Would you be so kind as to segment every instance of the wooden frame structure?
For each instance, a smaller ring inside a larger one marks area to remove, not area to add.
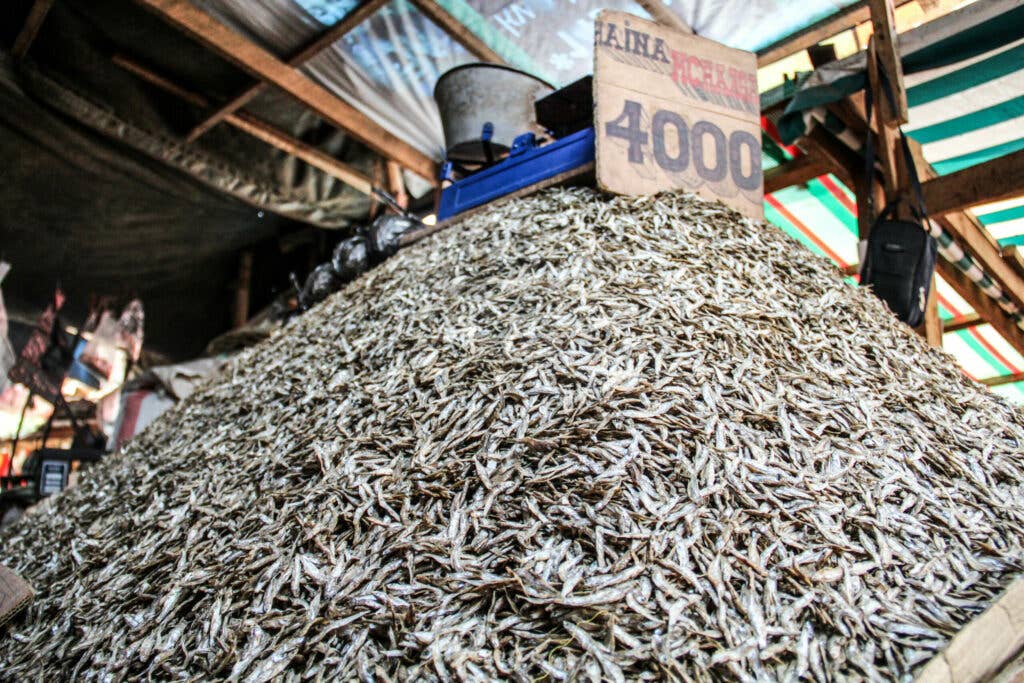
[[[222,103],[215,103],[125,56],[114,56],[114,61],[144,80],[206,111],[206,116],[184,136],[191,143],[222,121],[302,160],[366,194],[386,183],[393,193],[402,194],[401,169],[408,169],[436,185],[436,165],[434,161],[298,70],[384,6],[386,0],[364,0],[343,19],[284,60],[263,49],[185,0],[134,0],[138,4],[256,78],[253,83]],[[802,140],[807,153],[765,173],[765,192],[770,193],[832,172],[855,190],[861,239],[865,238],[871,222],[869,207],[907,190],[907,172],[894,148],[898,126],[907,121],[907,105],[893,19],[894,9],[913,0],[860,0],[842,11],[758,52],[759,65],[768,64],[808,48],[870,20],[874,32],[869,48],[869,78],[876,90],[883,75],[894,88],[895,106],[879,97],[872,127],[880,139],[879,155],[884,172],[872,182],[863,177],[862,158],[819,127]],[[1024,150],[941,177],[924,161],[915,145],[915,164],[922,179],[922,189],[927,210],[1016,305],[1024,311],[1024,258],[1016,249],[1002,250],[974,217],[963,211],[971,206],[1024,194]],[[239,110],[271,86],[279,89],[333,125],[365,143],[387,162],[375,179]],[[1016,350],[1024,354],[1024,333],[993,299],[943,258],[939,260],[938,272],[978,313],[942,325],[932,300],[923,333],[932,344],[941,344],[942,333],[990,323]],[[502,57],[434,0],[411,0],[417,9],[480,60],[504,64]],[[25,56],[55,0],[35,0],[11,50],[16,59]],[[867,133],[863,94],[856,94],[828,108],[857,134]],[[688,32],[692,29],[666,9],[659,0],[637,0],[659,22]]]
[[[877,92],[883,75],[894,88],[895,108],[884,98],[877,98],[871,129],[877,135],[882,174],[869,184],[863,176],[863,158],[820,127],[815,127],[801,142],[807,153],[765,173],[765,193],[770,193],[791,185],[806,183],[828,171],[836,175],[856,192],[861,239],[866,238],[871,222],[869,196],[878,207],[888,198],[909,191],[908,174],[896,145],[899,124],[906,122],[906,96],[893,28],[894,0],[869,0],[853,5],[844,13],[788,39],[783,45],[772,46],[758,56],[763,64],[805,48],[809,39],[823,40],[825,31],[840,32],[870,18],[875,33],[868,49],[869,80]],[[1024,151],[1015,152],[946,176],[939,176],[923,158],[919,144],[908,138],[922,187],[924,203],[931,219],[940,224],[1014,304],[1024,311],[1024,260],[1015,249],[1003,250],[987,233],[979,221],[964,210],[970,207],[1024,194]],[[943,324],[937,314],[935,297],[931,297],[924,327],[918,331],[932,344],[941,345],[942,334],[988,323],[1018,352],[1024,354],[1024,332],[989,295],[945,259],[939,258],[938,273],[977,313]],[[857,135],[864,136],[868,128],[863,93],[858,93],[828,108]],[[981,380],[991,386],[1024,379],[1008,376]]]

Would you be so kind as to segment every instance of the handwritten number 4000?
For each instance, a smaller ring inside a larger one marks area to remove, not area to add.
[[[695,171],[702,179],[712,182],[722,181],[728,173],[737,187],[746,190],[756,190],[761,184],[760,143],[751,133],[736,130],[727,138],[721,129],[712,122],[701,120],[693,124],[692,128],[674,111],[656,110],[652,116],[650,135],[641,128],[642,108],[638,102],[626,100],[622,113],[614,120],[605,124],[605,135],[628,141],[628,159],[630,163],[644,164],[644,148],[651,138],[655,162],[666,172],[684,172],[689,166],[692,158]],[[665,140],[666,132],[673,128],[677,141],[675,157],[669,153]],[[710,138],[714,147],[714,165],[709,165],[704,153],[704,137]],[[745,146],[751,162],[749,175],[742,175],[742,151]]]

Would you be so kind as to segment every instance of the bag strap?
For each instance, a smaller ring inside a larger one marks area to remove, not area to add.
[[[912,214],[920,221],[925,221],[928,215],[924,202],[922,189],[915,162],[904,132],[898,126],[897,131],[908,175],[914,195],[909,207]],[[873,180],[874,164],[875,160],[874,137],[871,128],[873,112],[873,91],[869,80],[865,88],[865,100],[867,131],[867,140],[865,153],[866,177],[869,187]],[[892,109],[896,108],[894,93],[885,71],[876,54],[877,70],[882,90]],[[893,204],[885,207],[879,217],[893,213],[900,200],[898,198]],[[873,192],[869,192],[867,203],[869,210],[873,212]]]

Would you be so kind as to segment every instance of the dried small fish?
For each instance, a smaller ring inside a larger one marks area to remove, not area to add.
[[[911,335],[869,294],[841,282],[831,266],[774,229],[687,194],[618,199],[577,188],[551,191],[497,205],[400,253],[255,347],[66,492],[0,535],[1,560],[33,582],[39,597],[0,641],[0,679],[367,680],[773,680],[909,679],[968,620],[982,611],[1024,565],[1024,415],[958,372],[952,359]]]

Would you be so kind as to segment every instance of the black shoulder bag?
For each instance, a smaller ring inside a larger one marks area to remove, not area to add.
[[[914,220],[896,219],[896,212],[900,199],[887,206],[873,223],[867,242],[867,248],[861,272],[860,285],[871,287],[873,292],[886,303],[901,321],[915,328],[922,323],[936,265],[937,243],[927,229],[927,215],[917,171],[905,137],[900,129],[900,140],[914,194],[910,207]],[[867,187],[871,187],[874,173],[874,155],[873,138],[870,127],[873,107],[870,84],[866,89],[865,101],[868,123],[866,158]],[[894,99],[880,69],[885,90],[891,103]]]

